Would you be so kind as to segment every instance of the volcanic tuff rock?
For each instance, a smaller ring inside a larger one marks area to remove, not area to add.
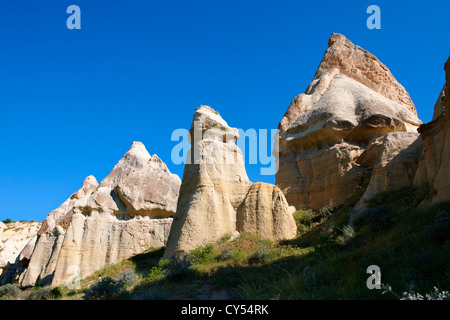
[[[418,133],[410,132],[393,132],[377,138],[370,143],[365,151],[358,160],[358,165],[369,167],[374,167],[373,172],[366,190],[362,197],[356,205],[351,221],[358,216],[358,214],[367,208],[367,202],[377,194],[381,192],[392,190],[396,190],[413,185],[415,175],[417,170],[419,159],[423,150],[423,145]]]
[[[251,233],[267,239],[289,239],[296,236],[297,230],[295,223],[292,223],[293,219],[292,215],[295,210],[289,206],[281,190],[276,186],[265,183],[254,183],[250,188],[244,200],[237,210],[237,231]]]
[[[304,93],[294,98],[279,125],[280,134],[279,157],[279,169],[276,175],[276,183],[286,196],[287,201],[298,209],[303,208],[319,209],[331,201],[338,206],[351,196],[357,187],[361,185],[364,177],[371,174],[373,167],[361,167],[358,160],[371,142],[379,137],[392,132],[415,132],[421,123],[417,117],[415,108],[407,92],[395,79],[389,71],[375,56],[352,43],[341,34],[333,34],[330,39],[328,48],[313,80]]]
[[[60,251],[65,237],[65,233],[72,219],[74,212],[73,208],[76,202],[84,197],[89,195],[97,189],[98,183],[95,177],[91,175],[84,180],[81,188],[72,195],[56,209],[49,213],[43,223],[41,228],[38,233],[39,239],[36,244],[27,269],[21,282],[22,286],[46,285],[51,283],[59,256]]]
[[[450,200],[450,106],[450,57],[445,65],[446,77],[446,82],[435,106],[433,120],[426,124],[420,126],[419,130],[424,146],[424,150],[420,160],[414,183],[417,187],[424,184],[429,184],[431,188],[431,198],[423,204],[425,205]]]
[[[23,271],[23,267],[27,264],[35,243],[37,233],[42,224],[39,222],[13,222],[6,224],[0,222],[0,285],[10,282],[17,279]]]
[[[230,128],[218,113],[208,106],[201,106],[194,114],[192,126],[190,132],[192,148],[188,154],[189,162],[185,166],[177,209],[167,243],[164,258],[170,258],[175,255],[184,254],[199,246],[216,241],[228,234],[233,234],[238,230],[242,232],[252,232],[271,239],[285,239],[295,236],[296,226],[283,194],[277,187],[265,184],[252,184],[247,177],[242,152],[234,142],[239,138],[238,129]],[[256,211],[249,212],[252,208]]]
[[[163,246],[166,242],[175,209],[181,182],[178,176],[170,173],[167,167],[156,155],[150,156],[142,143],[134,142],[132,146],[104,180],[98,185],[94,177],[87,177],[81,189],[75,193],[59,208],[49,214],[40,232],[38,241],[25,276],[21,284],[27,286],[51,284],[55,285],[67,283],[77,276],[83,278],[104,267],[143,252],[149,248]]]

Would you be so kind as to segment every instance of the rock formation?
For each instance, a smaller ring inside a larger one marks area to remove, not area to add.
[[[295,223],[292,223],[293,220],[292,215],[295,210],[289,206],[281,190],[276,186],[265,183],[254,183],[250,188],[244,200],[237,210],[237,231],[251,233],[267,239],[289,239],[295,237],[297,230]]]
[[[337,205],[342,203],[352,195],[358,186],[362,184],[363,178],[371,174],[374,166],[361,166],[359,159],[370,145],[376,144],[375,139],[392,132],[405,133],[407,138],[400,138],[395,141],[412,141],[410,133],[415,133],[420,123],[414,105],[405,89],[398,83],[386,66],[370,53],[355,45],[340,34],[332,34],[328,47],[313,80],[304,93],[294,98],[279,125],[280,134],[279,157],[279,169],[276,175],[276,183],[284,193],[289,204],[299,208],[319,209],[331,201]],[[393,142],[392,138],[380,141]],[[372,164],[378,161],[378,157]]]
[[[417,170],[419,159],[422,153],[423,145],[418,133],[410,132],[393,132],[375,139],[369,144],[366,150],[358,160],[358,164],[363,167],[374,167],[373,172],[366,190],[362,197],[355,206],[352,221],[362,211],[367,208],[367,202],[377,194],[381,192],[392,190],[398,190],[404,187],[412,186],[414,182],[414,178]]]
[[[433,120],[426,124],[420,126],[419,130],[424,146],[424,150],[419,163],[419,167],[414,181],[414,185],[419,186],[425,184],[429,184],[431,188],[431,197],[423,205],[446,201],[450,201],[450,106],[450,59],[445,63],[446,78],[446,82],[435,106]]]
[[[194,114],[193,121],[190,132],[192,147],[187,157],[188,161],[185,166],[177,209],[167,243],[164,258],[170,258],[176,255],[185,253],[199,246],[219,240],[223,236],[238,231],[255,233],[270,239],[285,239],[295,236],[296,227],[290,210],[282,192],[275,186],[264,184],[252,184],[246,174],[242,152],[234,142],[239,138],[238,129],[230,128],[217,112],[207,106],[201,106]]]
[[[6,224],[0,222],[0,285],[13,281],[18,279],[27,265],[37,237],[37,233],[42,224],[39,222],[13,222]]]
[[[57,209],[50,213],[39,232],[39,237],[28,268],[22,282],[22,286],[44,285],[49,284],[55,285],[64,284],[76,277],[83,278],[104,267],[143,252],[151,247],[159,247],[164,245],[167,239],[176,205],[181,182],[178,176],[170,173],[167,167],[156,155],[150,156],[142,143],[134,142],[132,146],[107,177],[99,185],[93,176],[86,178],[81,189],[76,192]]]

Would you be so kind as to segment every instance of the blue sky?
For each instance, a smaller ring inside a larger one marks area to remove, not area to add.
[[[220,113],[230,126],[246,129],[275,129],[293,97],[303,92],[313,77],[327,47],[327,42],[332,32],[342,33],[355,43],[375,54],[390,70],[411,95],[422,121],[431,121],[434,104],[444,83],[443,66],[449,55],[450,35],[447,16],[450,11],[450,1],[316,1],[221,1],[157,0],[127,1],[41,0],[37,1],[6,1],[0,8],[0,105],[1,111],[0,148],[0,219],[41,221],[82,185],[82,180],[92,173],[99,181],[106,176],[135,140],[143,142],[151,154],[155,153],[166,162],[171,171],[182,177],[183,165],[171,164],[170,153],[176,143],[170,140],[172,131],[178,128],[189,128],[195,108],[202,104],[210,105]],[[66,8],[73,3],[81,8],[81,30],[68,30]],[[381,30],[368,30],[366,8],[373,3],[381,8]],[[274,176],[260,176],[258,165],[247,165],[251,181],[275,182]]]

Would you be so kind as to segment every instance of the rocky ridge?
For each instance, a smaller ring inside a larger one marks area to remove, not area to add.
[[[82,188],[76,192],[57,209],[50,213],[43,224],[28,267],[21,282],[23,287],[50,284],[55,285],[64,284],[76,278],[83,278],[108,265],[117,262],[154,247],[159,247],[165,245],[175,209],[181,182],[178,176],[170,173],[166,165],[155,155],[151,156],[141,142],[134,142],[132,146],[104,180],[99,185],[92,175],[84,180]]]

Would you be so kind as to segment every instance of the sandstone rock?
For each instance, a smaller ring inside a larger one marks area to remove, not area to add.
[[[237,231],[242,232],[248,232],[267,239],[276,240],[292,239],[297,234],[297,228],[292,214],[293,212],[280,189],[276,186],[265,183],[254,183],[251,187],[246,197],[237,210]]]
[[[42,224],[39,222],[14,222],[6,224],[1,223],[0,230],[4,230],[0,234],[0,286],[18,278],[23,270],[23,269],[18,270],[20,266],[27,264],[28,255],[30,251],[32,252],[37,233]],[[21,252],[25,252],[22,255]]]
[[[243,204],[242,215],[248,211],[244,208],[254,205],[254,198],[248,200],[244,206],[243,203],[252,185],[247,176],[241,151],[235,142],[239,137],[237,129],[229,127],[216,111],[207,106],[201,106],[194,114],[192,127],[190,131],[192,147],[188,155],[189,162],[185,166],[177,209],[167,243],[164,258],[170,258],[176,255],[184,254],[199,246],[216,241],[225,235],[235,233],[237,229],[237,210]],[[262,233],[271,238],[287,238],[292,236],[292,226],[286,226],[281,222],[290,220],[284,216],[288,207],[287,203],[281,193],[277,193],[274,199],[274,189],[259,187],[265,190],[260,192],[264,197],[265,207],[258,208],[260,213],[264,215],[263,219],[270,219],[265,223],[272,223],[276,221],[272,227],[265,229],[258,227],[251,230]],[[240,230],[247,232],[245,227]],[[279,213],[280,217],[273,217]]]
[[[280,187],[289,203],[298,209],[303,208],[319,209],[331,201],[338,206],[352,195],[365,176],[370,175],[372,167],[361,167],[358,161],[371,141],[390,132],[415,132],[421,123],[417,116],[412,102],[404,88],[398,83],[386,67],[371,54],[352,43],[342,35],[333,34],[329,42],[329,46],[312,82],[304,93],[294,98],[279,125],[280,134],[279,157],[279,169],[276,175],[276,184]]]
[[[95,177],[91,175],[84,180],[81,188],[73,194],[62,204],[56,209],[49,213],[43,223],[41,228],[38,233],[38,239],[29,263],[20,284],[25,287],[37,285],[46,285],[51,284],[61,248],[65,237],[65,231],[68,227],[72,219],[74,212],[73,207],[78,200],[91,194],[97,189],[98,183]]]
[[[446,83],[435,106],[435,113],[432,121],[419,127],[419,131],[424,145],[424,150],[419,163],[419,167],[415,176],[414,185],[419,186],[425,184],[429,184],[431,188],[431,197],[425,201],[422,205],[427,205],[439,202],[450,201],[450,111],[450,79],[450,59],[445,63],[446,79]]]
[[[383,192],[396,190],[413,185],[415,175],[417,170],[419,159],[423,149],[423,145],[418,133],[410,132],[393,132],[377,138],[369,144],[364,154],[360,157],[362,165],[372,165],[371,158],[377,158],[372,175],[367,188],[364,194],[357,204],[352,218],[356,217],[358,213],[367,208],[367,202],[377,194]],[[372,154],[367,157],[366,154]],[[379,154],[374,157],[377,152]]]
[[[73,281],[74,277],[84,278],[104,267],[143,252],[152,247],[164,246],[168,236],[177,200],[181,182],[178,176],[170,173],[167,167],[156,155],[150,156],[143,144],[135,141],[132,146],[107,177],[98,185],[92,176],[85,180],[82,188],[71,196],[55,213],[51,213],[39,237],[37,245],[31,258],[30,264],[21,286],[43,285],[47,284],[58,285]]]

